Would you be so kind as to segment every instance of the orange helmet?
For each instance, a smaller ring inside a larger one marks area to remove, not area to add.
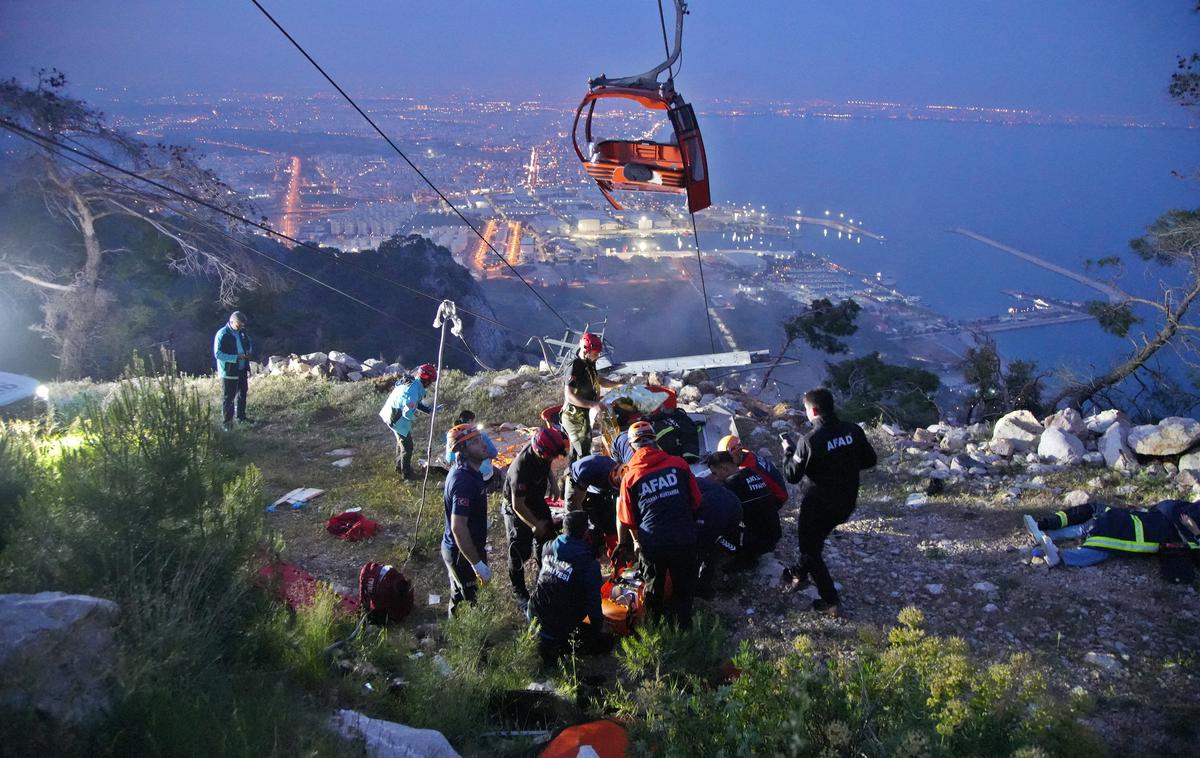
[[[601,337],[593,333],[585,332],[582,336],[580,342],[580,348],[585,352],[601,352],[603,345]]]
[[[730,434],[721,438],[716,449],[719,451],[733,451],[741,448],[741,443],[739,438],[736,435]]]
[[[446,448],[450,451],[456,451],[461,445],[470,440],[480,436],[480,431],[474,424],[458,424],[447,431],[446,436]]]
[[[627,432],[629,441],[634,447],[638,447],[639,443],[656,442],[656,433],[652,425],[648,421],[641,420],[631,424]]]
[[[533,436],[530,444],[535,454],[544,459],[548,460],[564,454],[569,450],[570,443],[566,435],[557,429],[542,426]]]
[[[415,374],[419,380],[427,382],[432,382],[436,381],[438,373],[436,367],[432,364],[426,363],[421,365],[416,369]]]

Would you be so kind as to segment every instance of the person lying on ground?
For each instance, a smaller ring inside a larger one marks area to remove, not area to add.
[[[1129,509],[1094,503],[1071,507],[1037,519],[1030,515],[1023,516],[1025,527],[1036,543],[1049,566],[1061,564],[1077,567],[1096,565],[1115,555],[1148,555],[1160,553],[1166,545],[1177,545],[1192,551],[1192,556],[1200,556],[1200,501],[1163,500],[1148,509]],[[1054,540],[1079,540],[1079,547],[1060,550]]]

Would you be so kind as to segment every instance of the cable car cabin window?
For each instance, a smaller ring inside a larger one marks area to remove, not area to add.
[[[695,131],[698,127],[693,108],[691,104],[685,104],[669,111],[674,130],[678,134]]]

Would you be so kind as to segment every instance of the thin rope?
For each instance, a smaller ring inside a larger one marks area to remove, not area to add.
[[[662,0],[658,0],[658,10],[660,18],[660,27],[661,27],[665,53],[668,60],[670,59],[670,49],[665,24],[665,17],[662,4]],[[668,66],[668,82],[673,84],[674,73],[671,66]]]
[[[706,287],[700,246],[694,213],[690,213],[691,222],[702,289],[702,294],[707,321],[711,352],[716,353],[717,349],[713,330],[712,319]]]

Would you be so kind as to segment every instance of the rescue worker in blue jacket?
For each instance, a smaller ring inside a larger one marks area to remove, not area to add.
[[[1130,509],[1110,506],[1099,503],[1090,503],[1065,509],[1038,520],[1027,514],[1023,518],[1027,530],[1041,548],[1042,556],[1050,566],[1062,564],[1078,567],[1095,565],[1115,555],[1144,555],[1160,553],[1164,545],[1173,544],[1185,548],[1195,556],[1200,556],[1200,502],[1165,500],[1148,509]],[[1080,539],[1079,548],[1059,549],[1053,540]]]
[[[485,547],[487,534],[487,496],[479,468],[487,452],[478,430],[472,425],[463,424],[452,427],[446,434],[446,447],[455,453],[456,459],[444,484],[445,527],[441,544],[441,555],[449,576],[450,588],[449,614],[453,615],[462,603],[474,604],[477,591],[477,580],[485,585],[491,580],[492,572],[486,561]]]
[[[213,350],[217,373],[222,381],[223,398],[222,407],[224,428],[229,430],[235,416],[240,423],[253,423],[246,415],[246,405],[248,386],[249,362],[253,352],[253,346],[245,330],[247,319],[241,311],[233,311],[227,322],[214,336]]]
[[[565,496],[568,510],[581,510],[588,514],[590,521],[597,534],[607,538],[616,534],[616,498],[624,467],[612,458],[599,454],[592,454],[578,459],[569,465]]]
[[[641,553],[641,561],[648,585],[646,595],[647,609],[656,615],[668,614],[683,630],[691,627],[694,591],[698,570],[695,513],[700,506],[701,497],[697,482],[686,461],[663,451],[657,446],[655,431],[649,422],[639,421],[629,426],[629,438],[635,451],[623,473],[618,504],[618,539],[621,546],[632,545]],[[673,586],[669,606],[664,599],[665,582],[669,575]]]
[[[432,409],[422,401],[427,389],[437,380],[437,368],[431,364],[426,363],[418,367],[407,381],[398,381],[378,414],[394,433],[396,440],[396,453],[395,470],[405,480],[414,480],[418,478],[411,465],[411,460],[414,449],[411,433],[417,410],[429,414]]]
[[[860,481],[860,472],[876,465],[877,455],[859,425],[839,420],[835,411],[833,397],[829,390],[820,388],[804,393],[803,402],[813,429],[794,446],[785,440],[785,474],[789,483],[797,483],[806,476],[812,482],[801,502],[798,519],[798,533],[800,564],[791,570],[796,583],[803,584],[810,576],[820,595],[813,603],[813,610],[833,616],[840,615],[839,595],[822,556],[825,539],[836,526],[846,521],[856,506]]]
[[[697,478],[701,497],[700,506],[696,513],[697,547],[699,566],[695,595],[707,601],[715,596],[714,583],[722,555],[736,556],[741,542],[743,510],[741,501],[736,494],[715,478]]]
[[[734,568],[741,570],[752,568],[757,564],[759,557],[774,550],[782,534],[779,512],[782,504],[777,498],[769,484],[769,477],[758,469],[738,466],[730,451],[719,451],[710,455],[706,462],[713,476],[723,483],[740,501],[742,514],[742,540],[737,552]]]
[[[541,561],[541,567],[527,610],[528,617],[538,622],[538,648],[543,659],[549,664],[567,651],[571,635],[578,635],[585,652],[599,652],[606,647],[611,650],[611,635],[605,635],[601,601],[602,576],[599,564],[585,538],[588,528],[588,518],[581,510],[566,513],[563,521],[564,533],[544,546]]]

